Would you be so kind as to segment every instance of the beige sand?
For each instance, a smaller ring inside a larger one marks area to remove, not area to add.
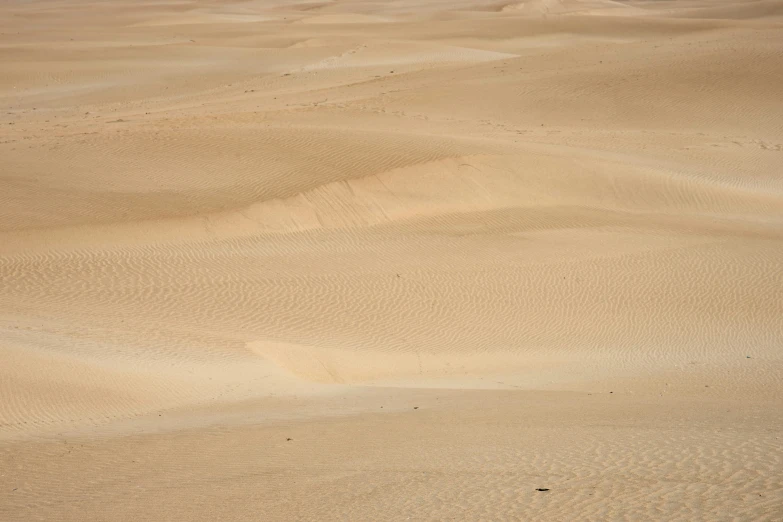
[[[305,2],[9,0],[0,9],[0,520],[541,520],[783,520],[783,3],[777,0],[600,0]]]

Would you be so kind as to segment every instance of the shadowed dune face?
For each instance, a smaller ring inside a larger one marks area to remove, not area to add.
[[[13,0],[0,7],[0,469],[0,520],[66,519],[191,520],[233,519],[414,520],[780,520],[783,501],[780,409],[783,402],[783,10],[772,0],[668,1],[575,0],[375,2],[69,2]]]

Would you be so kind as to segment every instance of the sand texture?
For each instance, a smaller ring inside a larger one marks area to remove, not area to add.
[[[0,521],[471,520],[783,521],[783,2],[776,0],[522,0],[149,1],[7,0],[0,3]]]

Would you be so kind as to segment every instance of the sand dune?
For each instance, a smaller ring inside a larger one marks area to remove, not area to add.
[[[783,89],[781,3],[769,0],[671,1],[562,0],[425,2],[36,2],[8,1],[0,9],[0,492],[0,520],[775,520],[783,519]]]

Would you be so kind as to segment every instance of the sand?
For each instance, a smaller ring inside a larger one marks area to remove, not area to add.
[[[309,2],[9,0],[0,5],[0,520],[270,520],[684,520],[783,520],[783,4],[776,0],[600,0]]]

